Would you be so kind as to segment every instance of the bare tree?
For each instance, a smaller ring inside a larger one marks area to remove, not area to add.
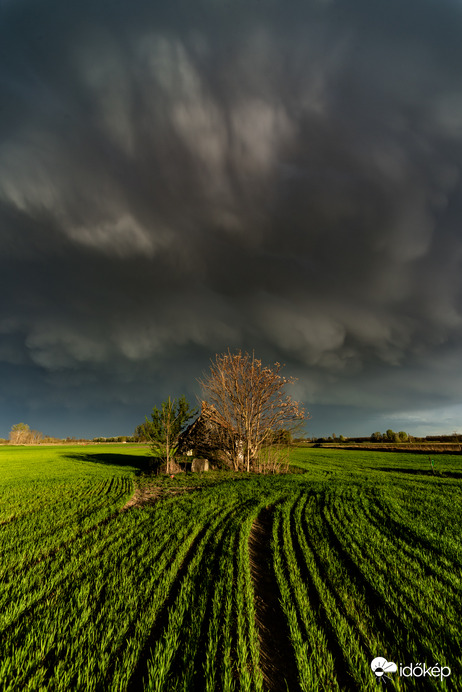
[[[29,425],[23,423],[19,423],[12,426],[9,435],[10,443],[15,445],[34,444],[39,444],[43,439],[43,434],[38,431],[30,429]]]
[[[13,444],[19,445],[28,443],[30,439],[30,435],[31,431],[29,425],[23,423],[19,423],[12,426],[9,435],[10,443]]]
[[[32,430],[30,432],[29,439],[29,443],[32,444],[39,444],[43,441],[44,435],[40,431]]]
[[[263,447],[273,441],[274,435],[283,430],[293,431],[301,425],[309,416],[298,402],[285,394],[285,387],[296,380],[280,375],[282,365],[276,362],[272,367],[263,366],[262,361],[247,353],[238,352],[233,354],[228,350],[225,354],[217,355],[211,365],[210,372],[199,380],[206,400],[202,407],[202,415],[216,426],[221,432],[223,447],[234,470],[243,469],[249,471],[258,458]]]

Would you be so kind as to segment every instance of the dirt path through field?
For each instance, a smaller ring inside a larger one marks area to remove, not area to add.
[[[249,539],[249,549],[251,573],[254,586],[256,619],[260,642],[260,666],[263,674],[265,690],[269,692],[296,692],[300,690],[296,665],[290,640],[288,626],[279,602],[280,594],[272,563],[271,544],[273,513],[274,509],[264,509],[253,523]]]
[[[121,511],[126,511],[133,507],[140,507],[148,504],[152,504],[160,500],[169,497],[202,490],[200,487],[184,487],[164,490],[157,485],[139,487],[136,486],[133,494],[124,506]]]
[[[152,487],[135,487],[134,493],[127,502],[122,509],[122,511],[128,510],[133,507],[137,507],[155,502],[160,498],[161,494],[160,488],[154,486]]]

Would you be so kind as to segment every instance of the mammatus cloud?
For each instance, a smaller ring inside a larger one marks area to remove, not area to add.
[[[310,407],[340,405],[387,412],[456,402],[460,391],[458,369],[440,363],[457,363],[461,353],[461,158],[460,11],[454,3],[388,3],[386,10],[363,3],[271,3],[258,12],[242,2],[232,7],[202,2],[193,9],[139,2],[106,14],[101,2],[70,7],[44,1],[2,4],[0,38],[4,59],[0,72],[5,108],[0,115],[0,269],[4,288],[0,301],[0,359],[14,389],[31,371],[38,373],[43,396],[75,404],[90,397],[112,400],[117,389],[127,405],[174,388],[191,390],[210,356],[229,347],[253,348],[267,360],[282,360],[299,376],[298,390]],[[33,384],[24,404],[36,396]]]

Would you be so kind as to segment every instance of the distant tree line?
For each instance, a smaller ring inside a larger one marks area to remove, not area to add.
[[[36,430],[32,430],[28,424],[22,422],[12,426],[9,435],[9,443],[13,445],[28,445],[62,443],[62,440],[49,436],[45,435],[41,432]]]
[[[96,437],[92,439],[92,442],[97,443],[121,443],[136,442],[141,441],[132,436],[121,435],[123,436],[105,437]]]
[[[437,442],[448,443],[455,442],[457,443],[462,442],[462,434],[453,433],[452,435],[431,435],[422,437],[414,436],[403,431],[395,432],[390,429],[383,433],[377,432],[373,433],[369,439],[373,442],[407,442],[416,443]]]
[[[450,442],[457,442],[462,443],[462,434],[453,433],[452,435],[427,436],[424,438],[413,438],[417,441],[429,441]]]
[[[370,441],[375,442],[406,442],[410,441],[409,436],[405,431],[395,432],[391,429],[388,429],[385,433],[375,432],[370,436]]]
[[[22,422],[13,425],[10,431],[8,440],[0,439],[0,443],[5,444],[18,445],[61,444],[80,444],[90,442],[87,439],[71,437],[63,438],[57,438],[52,436],[46,435],[39,431],[31,429],[28,424]]]
[[[330,443],[371,443],[426,443],[431,442],[452,443],[462,443],[462,434],[454,433],[450,435],[432,435],[421,437],[415,436],[403,431],[396,432],[389,428],[385,433],[377,432],[372,433],[372,435],[363,437],[345,437],[334,433],[330,436],[326,437],[311,437],[295,440],[295,442]]]

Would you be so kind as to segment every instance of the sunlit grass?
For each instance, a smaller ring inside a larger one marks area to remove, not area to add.
[[[287,621],[301,690],[377,689],[369,661],[380,655],[399,663],[424,662],[451,666],[454,681],[460,668],[462,597],[462,466],[459,456],[437,456],[434,473],[426,455],[321,449],[292,449],[291,459],[304,473],[266,476],[213,472],[170,477],[149,475],[149,449],[131,445],[58,447],[0,448],[0,630],[1,644],[0,677],[2,689],[105,690],[263,690],[247,537],[262,507],[273,507],[272,565],[279,585],[278,596]],[[123,511],[135,487],[157,486],[157,502]],[[388,684],[389,689],[409,689],[397,675]],[[434,689],[454,689],[449,682],[437,682]]]

